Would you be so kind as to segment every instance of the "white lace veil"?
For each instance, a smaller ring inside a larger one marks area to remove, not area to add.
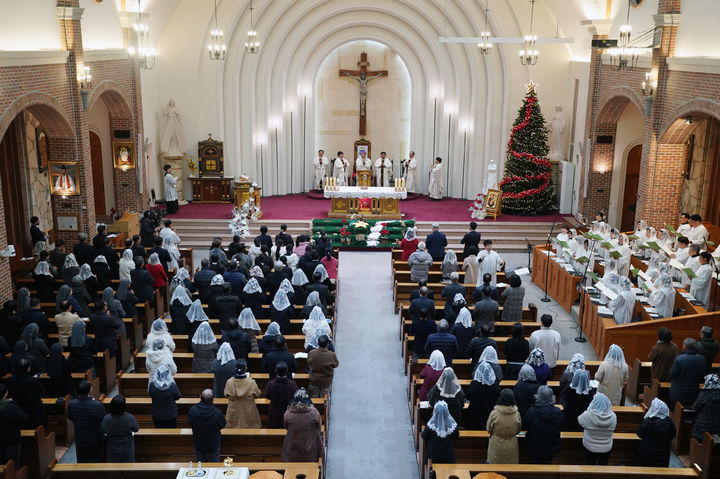
[[[461,389],[458,379],[452,368],[449,367],[444,369],[436,385],[440,392],[440,397],[454,398]]]
[[[219,274],[216,274],[212,279],[210,285],[211,286],[223,286],[224,282],[225,282],[223,276]]]
[[[63,265],[63,269],[76,267],[80,267],[73,253],[70,253],[66,255],[65,260]]]
[[[458,263],[457,256],[453,249],[449,249],[446,253],[443,262],[457,265]]]
[[[257,278],[264,278],[264,275],[262,270],[259,266],[255,265],[257,266],[253,266],[250,272],[251,276]]]
[[[188,310],[186,316],[189,322],[202,321],[207,321],[208,318],[204,311],[202,307],[201,301],[197,298],[192,304]]]
[[[588,405],[588,410],[601,414],[606,414],[611,411],[612,407],[611,401],[609,399],[604,393],[597,392],[594,396],[589,406]]]
[[[264,335],[265,336],[277,336],[281,335],[280,328],[278,323],[273,321],[269,325]]]
[[[224,342],[219,348],[216,357],[216,359],[220,362],[221,366],[231,361],[235,360],[235,356],[232,348],[229,342]]]
[[[534,369],[530,365],[526,364],[521,367],[521,368],[518,374],[518,382],[533,382],[537,381],[536,375]]]
[[[238,321],[239,328],[244,329],[250,329],[256,331],[260,331],[261,329],[254,315],[254,314],[250,308],[244,308],[241,312],[239,316]]]
[[[450,414],[448,407],[446,402],[441,400],[435,404],[433,414],[431,418],[427,423],[427,427],[434,431],[440,438],[444,438],[453,433],[453,432],[457,427],[457,423]]]
[[[463,327],[468,328],[473,327],[473,324],[471,314],[467,307],[463,307],[458,314],[456,320],[456,324],[458,323],[462,325]]]
[[[83,282],[92,276],[93,276],[90,265],[86,263],[81,266],[78,275]]]
[[[293,274],[293,275],[291,283],[293,286],[303,286],[309,283],[308,279],[303,270],[298,268]]]
[[[439,371],[443,370],[446,366],[445,358],[441,351],[435,349],[431,354],[427,364],[434,370]]]
[[[479,359],[479,362],[485,361],[491,363],[498,364],[498,359],[497,352],[493,346],[487,346],[483,351]]]
[[[306,300],[305,307],[309,307],[313,308],[316,306],[321,306],[321,302],[318,291],[312,291],[308,296]]]
[[[273,307],[278,311],[282,311],[290,307],[290,303],[287,294],[283,289],[279,289],[276,293],[274,298],[272,302]]]
[[[566,372],[573,373],[577,370],[583,370],[586,368],[584,355],[580,353],[575,353],[572,357],[566,368]]]
[[[668,417],[670,412],[668,407],[665,402],[664,402],[658,398],[654,398],[644,417],[646,419],[654,418],[655,417],[661,419]]]
[[[328,277],[328,274],[326,269],[324,265],[322,264],[318,264],[315,269],[313,273],[313,276],[316,272],[321,274],[320,282],[324,282]]]
[[[181,285],[180,287],[176,287],[172,295],[170,304],[174,303],[178,299],[182,305],[187,306],[193,303],[187,292],[185,287]]]
[[[195,333],[192,339],[192,343],[202,345],[211,344],[217,341],[210,325],[207,321],[203,321],[198,328]]]
[[[36,276],[48,276],[52,277],[52,274],[50,270],[50,266],[48,262],[46,261],[39,261],[36,266],[33,272]]]
[[[474,380],[484,385],[491,385],[495,384],[496,378],[495,372],[490,364],[484,361],[479,363],[475,370],[473,380]]]
[[[622,368],[623,364],[625,364],[625,359],[624,354],[621,348],[617,344],[612,344],[609,349],[604,359],[604,361],[610,364],[619,368]]]
[[[279,287],[279,288],[287,293],[294,293],[294,290],[290,281],[286,278],[284,279],[283,279]]]
[[[540,367],[545,363],[545,355],[543,351],[539,348],[534,348],[530,353],[527,360],[528,364]]]
[[[577,370],[573,373],[573,377],[570,384],[570,388],[574,389],[577,394],[587,395],[590,390],[590,382],[589,373],[585,370]]]
[[[168,364],[162,362],[155,371],[154,376],[152,380],[152,384],[158,389],[163,391],[168,389],[175,382],[173,377],[172,372]]]
[[[243,289],[243,292],[249,294],[261,293],[262,289],[259,284],[256,278],[252,277],[246,284]]]

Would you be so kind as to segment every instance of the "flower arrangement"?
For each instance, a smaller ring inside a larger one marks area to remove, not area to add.
[[[191,176],[193,176],[197,174],[198,170],[198,164],[193,160],[192,156],[188,156],[187,160],[187,164],[190,171]]]
[[[256,220],[261,216],[261,209],[256,205],[253,197],[252,196],[242,204],[240,208],[233,208],[233,217],[228,226],[233,235],[238,235],[243,239],[250,234],[249,226],[249,222]]]
[[[469,209],[471,213],[471,217],[475,219],[482,220],[486,218],[487,214],[485,210],[485,198],[482,193],[478,194],[475,200]]]

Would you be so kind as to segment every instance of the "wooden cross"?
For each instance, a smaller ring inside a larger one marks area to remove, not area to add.
[[[388,70],[368,71],[367,68],[369,65],[366,52],[362,52],[360,61],[357,64],[359,68],[358,70],[339,69],[339,77],[348,77],[358,82],[360,87],[360,105],[359,128],[359,135],[363,138],[366,134],[366,113],[367,91],[367,83],[376,78],[383,76],[388,77]]]

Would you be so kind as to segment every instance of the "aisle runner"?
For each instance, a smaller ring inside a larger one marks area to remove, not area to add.
[[[397,328],[397,319],[393,312],[390,252],[353,252],[341,251],[339,275],[340,289],[338,319],[335,342],[340,365],[335,371],[330,416],[329,443],[327,471],[329,479],[376,478],[417,479],[418,475],[410,424]]]

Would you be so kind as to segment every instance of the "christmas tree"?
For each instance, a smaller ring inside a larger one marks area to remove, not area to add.
[[[551,181],[551,166],[546,157],[549,151],[548,144],[548,129],[541,111],[535,90],[535,85],[531,80],[522,106],[514,123],[508,144],[507,156],[504,173],[504,177],[499,186],[503,192],[502,201],[502,211],[508,213],[529,216],[542,215],[555,209],[555,189]]]

